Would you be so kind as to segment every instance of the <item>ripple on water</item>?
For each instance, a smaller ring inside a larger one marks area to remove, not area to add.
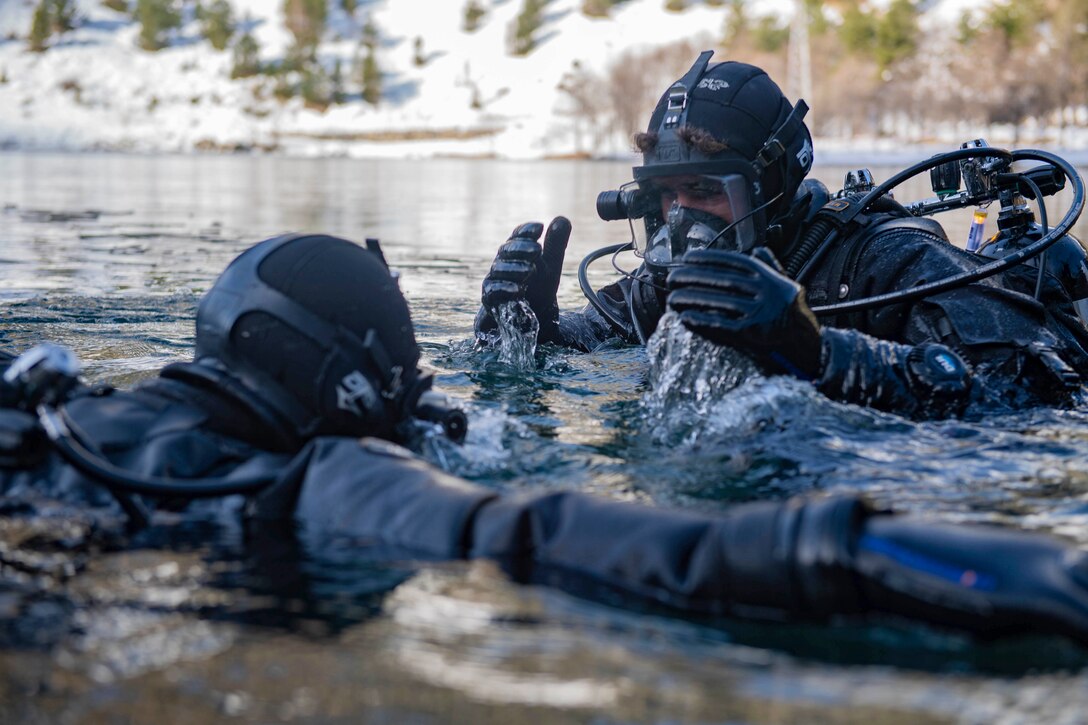
[[[0,514],[0,719],[15,722],[111,719],[213,721],[227,716],[259,721],[369,717],[387,720],[629,722],[1077,722],[1088,704],[1083,652],[1065,641],[1035,640],[985,644],[939,631],[902,625],[809,627],[692,621],[575,598],[543,587],[515,586],[488,563],[441,565],[387,559],[344,542],[297,551],[290,532],[225,531],[195,525],[196,512],[167,519],[156,536],[126,538],[114,513],[77,511],[58,502],[25,504],[7,500]],[[829,401],[799,381],[755,376],[747,360],[706,347],[666,321],[648,350],[615,346],[580,355],[546,346],[519,356],[475,349],[470,330],[483,272],[472,254],[422,252],[398,239],[386,251],[402,271],[423,347],[422,365],[463,402],[471,423],[467,445],[431,452],[445,466],[484,485],[507,490],[579,489],[659,505],[716,510],[740,501],[828,490],[859,492],[895,509],[946,521],[990,522],[1049,531],[1088,545],[1088,412],[1040,410],[982,420],[919,423]],[[30,204],[3,208],[5,274],[0,286],[3,343],[21,349],[48,338],[76,349],[93,381],[128,385],[193,352],[193,319],[200,294],[256,233],[209,222],[198,208],[174,214]],[[225,164],[279,163],[275,160],[218,160]]]

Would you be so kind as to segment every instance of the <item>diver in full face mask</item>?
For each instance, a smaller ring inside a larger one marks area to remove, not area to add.
[[[196,316],[194,360],[172,363],[130,391],[78,384],[78,362],[60,347],[43,345],[0,365],[0,492],[37,490],[95,502],[117,499],[134,524],[147,524],[148,516],[136,494],[175,508],[190,499],[257,493],[273,486],[291,466],[305,467],[307,444],[323,436],[359,438],[421,449],[440,435],[460,443],[466,432],[466,416],[431,389],[432,377],[418,369],[419,355],[408,305],[376,242],[364,248],[346,240],[321,234],[285,234],[253,245],[232,262],[203,297]]]
[[[647,131],[634,139],[645,161],[633,170],[634,180],[598,200],[598,211],[606,219],[628,219],[635,252],[645,263],[629,277],[596,293],[609,309],[603,315],[591,306],[584,311],[584,317],[565,318],[561,327],[557,309],[550,308],[549,288],[558,282],[558,266],[570,227],[564,218],[555,219],[545,238],[543,264],[538,264],[540,225],[521,225],[501,249],[484,284],[484,305],[477,322],[478,336],[484,337],[495,328],[489,309],[502,301],[520,296],[527,299],[541,320],[541,341],[589,349],[617,334],[631,342],[646,342],[665,308],[666,276],[688,249],[709,248],[746,252],[766,241],[769,219],[774,221],[773,235],[781,236],[780,225],[790,220],[793,199],[812,162],[812,142],[802,119],[807,109],[802,102],[796,109],[762,70],[742,63],[721,63],[708,68],[709,53],[704,53],[692,69],[663,95],[650,119]],[[826,200],[826,190],[819,186],[818,204]],[[764,166],[752,165],[758,157]]]
[[[633,139],[644,157],[631,182],[598,198],[598,213],[606,220],[628,220],[641,266],[616,283],[586,294],[592,303],[580,312],[560,315],[554,297],[570,226],[564,218],[554,220],[540,246],[541,224],[522,224],[501,249],[483,285],[483,304],[476,323],[477,339],[486,344],[494,336],[494,310],[505,300],[524,298],[541,320],[539,341],[588,350],[615,336],[632,343],[645,343],[666,309],[674,309],[688,328],[708,340],[746,352],[769,373],[785,373],[812,380],[828,397],[922,417],[955,414],[971,403],[1010,407],[1072,403],[1088,370],[1088,335],[1060,284],[1047,277],[1035,296],[1010,274],[989,278],[923,299],[817,319],[810,306],[876,296],[979,268],[986,260],[952,246],[936,221],[914,217],[887,196],[860,218],[832,249],[816,254],[810,237],[827,208],[839,203],[819,181],[805,179],[813,163],[812,139],[804,121],[806,103],[791,104],[762,69],[736,62],[711,64],[709,50],[660,99],[645,131]]]
[[[631,222],[635,249],[654,269],[676,265],[685,251],[706,247],[744,253],[780,239],[799,188],[812,163],[812,141],[803,119],[808,109],[803,101],[793,107],[762,69],[735,61],[709,66],[709,51],[661,97],[650,119],[647,132],[636,135],[635,144],[643,154],[643,165],[634,168],[634,181],[622,188],[628,199],[643,198],[632,210],[642,223]],[[667,242],[669,255],[660,254]]]

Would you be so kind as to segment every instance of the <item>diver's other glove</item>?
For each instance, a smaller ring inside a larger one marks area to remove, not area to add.
[[[822,330],[822,370],[820,378],[815,381],[818,390],[832,399],[888,411],[914,418],[942,418],[961,414],[971,400],[973,380],[972,372],[965,362],[950,348],[936,343],[928,343],[912,346],[874,338],[859,331],[827,327]]]
[[[868,521],[856,545],[853,568],[862,578],[863,596],[873,609],[906,617],[919,617],[991,636],[1027,632],[1063,634],[1088,644],[1088,554],[1050,537],[994,527],[940,525],[909,518],[878,516]]]
[[[891,615],[991,636],[1028,632],[1062,634],[1088,644],[1088,554],[1047,536],[994,527],[942,524],[923,519],[877,512],[858,497],[835,497],[746,504],[729,511],[722,545],[736,610],[759,612],[768,617],[824,620],[844,615]]]
[[[497,308],[506,302],[522,299],[526,301],[538,320],[540,327],[538,342],[555,342],[558,338],[559,313],[557,295],[565,253],[571,230],[571,223],[565,217],[555,217],[549,226],[542,245],[538,242],[544,227],[535,221],[516,227],[511,236],[500,248],[482,286],[482,306],[475,320],[477,338],[498,328],[495,318]]]
[[[803,287],[785,275],[770,251],[760,246],[749,256],[740,253],[709,249],[692,250],[684,254],[679,267],[673,269],[668,276],[668,307],[678,313],[681,321],[689,330],[712,342],[743,351],[771,373],[788,373],[807,380],[818,378],[821,370],[821,349],[820,326],[804,299]]]

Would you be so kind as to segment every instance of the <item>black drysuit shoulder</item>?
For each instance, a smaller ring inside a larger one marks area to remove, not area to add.
[[[216,421],[214,412],[198,404],[202,395],[175,382],[156,379],[129,391],[86,390],[76,395],[63,406],[63,420],[84,448],[107,463],[135,476],[176,481],[182,489],[188,481],[204,479],[241,479],[264,472],[274,475],[292,455],[263,449],[259,442],[246,442],[227,433],[230,421]],[[112,497],[103,481],[65,462],[54,449],[47,447],[46,459],[34,469],[13,469],[0,471],[0,479],[8,491],[26,488],[65,499],[106,506]],[[234,418],[242,430],[243,413]],[[181,495],[169,499],[174,502],[183,501],[185,497]]]

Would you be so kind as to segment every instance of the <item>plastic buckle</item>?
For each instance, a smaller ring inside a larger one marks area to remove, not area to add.
[[[671,128],[679,124],[682,113],[686,107],[687,97],[687,90],[681,86],[675,86],[669,89],[666,113],[663,125],[666,128]]]
[[[759,152],[756,157],[754,164],[758,165],[756,169],[760,171],[773,163],[785,153],[786,149],[780,140],[776,137],[769,140]]]
[[[1028,348],[1032,355],[1041,363],[1053,381],[1066,391],[1074,391],[1080,388],[1081,379],[1079,374],[1051,347],[1037,341],[1031,343]]]

